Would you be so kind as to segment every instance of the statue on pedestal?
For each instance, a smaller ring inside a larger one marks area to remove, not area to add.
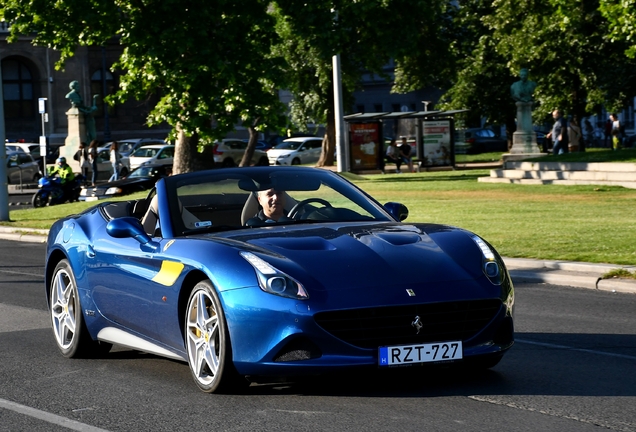
[[[99,95],[93,95],[93,105],[89,106],[85,105],[79,91],[79,82],[75,80],[69,84],[70,92],[65,96],[71,102],[72,108],[75,108],[84,115],[84,123],[86,131],[86,139],[85,141],[87,144],[93,141],[97,137],[94,117],[93,114],[97,109],[96,102]]]
[[[533,129],[532,124],[532,107],[534,102],[533,95],[537,85],[536,83],[528,79],[528,69],[522,68],[519,73],[520,80],[512,84],[510,88],[511,96],[516,103],[517,109],[516,121],[517,129],[513,134],[513,145],[510,150],[510,154],[515,155],[529,155],[540,154],[536,139],[536,134]]]
[[[528,69],[522,68],[519,73],[520,80],[516,82],[511,85],[511,95],[513,99],[517,102],[533,102],[533,94],[535,90],[537,85],[535,82],[528,80]]]

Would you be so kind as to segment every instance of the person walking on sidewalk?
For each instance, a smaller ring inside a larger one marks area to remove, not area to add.
[[[546,135],[546,138],[552,139],[553,145],[552,154],[557,155],[561,154],[568,153],[568,142],[569,144],[568,136],[567,123],[563,117],[563,112],[557,109],[553,111],[552,115],[555,120],[555,122],[552,128],[551,132]]]
[[[88,160],[92,170],[91,186],[95,187],[98,173],[97,150],[100,142],[96,140],[92,140],[89,146],[88,151]]]
[[[118,150],[118,144],[116,140],[111,144],[110,151],[110,161],[112,165],[113,169],[113,173],[110,178],[109,182],[118,180],[119,176],[119,167],[121,159],[121,156]]]

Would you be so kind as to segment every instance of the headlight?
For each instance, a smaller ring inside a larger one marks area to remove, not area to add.
[[[280,155],[279,158],[282,159],[287,158],[291,155],[289,154],[283,154],[285,155]]]
[[[484,273],[492,283],[497,285],[501,284],[501,271],[494,252],[489,245],[478,236],[475,235],[471,237],[478,246],[482,252],[483,258],[483,266],[482,268]]]
[[[250,252],[240,252],[241,256],[247,260],[254,268],[258,277],[259,287],[264,291],[268,293],[284,297],[303,300],[309,297],[303,286],[298,282],[289,276],[272,266],[262,259]]]
[[[105,195],[114,195],[122,192],[122,189],[118,187],[111,187],[106,190]]]

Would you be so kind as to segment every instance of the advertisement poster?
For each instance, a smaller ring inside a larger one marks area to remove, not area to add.
[[[381,145],[381,126],[379,122],[372,122],[368,123],[349,123],[350,139],[350,161],[352,170],[369,169],[378,169],[378,156],[382,150]]]
[[[452,129],[450,120],[437,120],[433,121],[422,121],[423,131],[423,165],[428,166],[439,166],[452,165],[451,154],[451,138]]]

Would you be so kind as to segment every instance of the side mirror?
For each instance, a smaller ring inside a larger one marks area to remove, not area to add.
[[[394,202],[389,202],[384,204],[384,208],[393,216],[395,220],[399,221],[403,221],[407,218],[409,213],[408,208],[404,205],[400,203]]]
[[[149,235],[144,230],[139,220],[133,217],[123,217],[121,218],[114,219],[107,223],[106,231],[111,237],[118,238],[133,238],[142,245],[142,250],[149,252],[154,252],[158,251],[160,247],[159,243],[152,241]]]

